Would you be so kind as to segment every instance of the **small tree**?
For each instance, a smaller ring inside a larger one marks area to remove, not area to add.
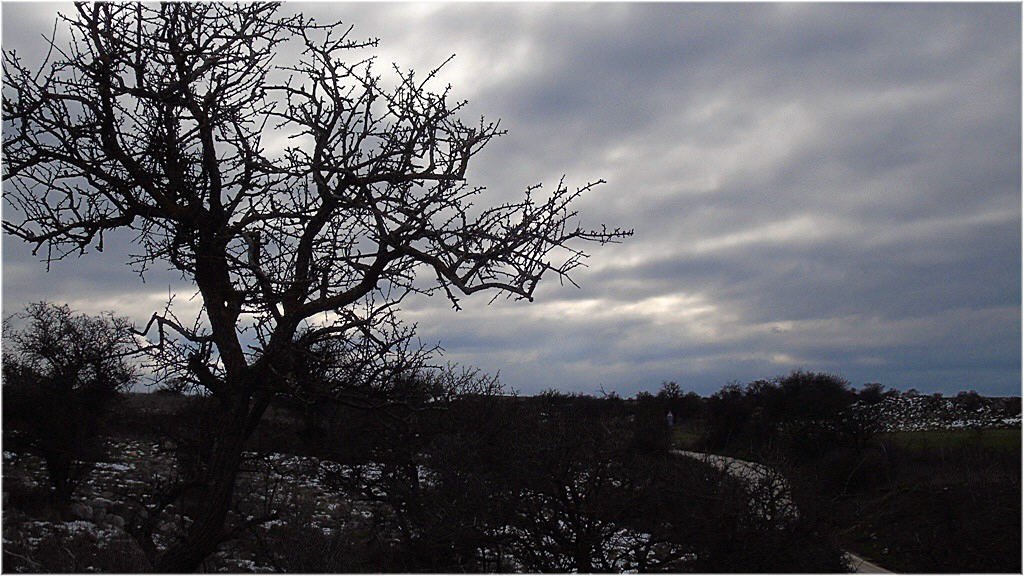
[[[985,405],[985,401],[975,390],[970,390],[968,391],[959,391],[955,397],[955,401],[959,408],[969,414],[972,414],[976,412]]]
[[[657,396],[661,399],[670,401],[678,399],[683,395],[681,387],[674,381],[667,381],[662,384]]]
[[[125,228],[137,236],[138,266],[169,265],[195,284],[203,303],[201,316],[189,322],[158,312],[147,327],[164,370],[210,392],[221,407],[212,449],[198,480],[202,514],[195,518],[186,537],[153,559],[157,571],[191,571],[226,538],[244,527],[245,519],[225,527],[243,448],[273,397],[302,389],[301,373],[311,351],[329,341],[344,355],[350,376],[336,381],[380,383],[414,369],[424,356],[394,314],[407,295],[443,293],[457,309],[457,295],[488,291],[530,301],[542,276],[552,273],[565,279],[585,258],[578,241],[609,242],[626,235],[619,231],[583,229],[571,205],[598,182],[572,190],[561,184],[544,199],[537,185],[528,187],[524,198],[491,207],[472,205],[480,189],[466,184],[468,162],[501,131],[495,121],[466,125],[458,116],[465,102],[450,102],[449,89],[431,89],[436,70],[420,77],[398,71],[390,84],[377,75],[367,50],[377,43],[350,38],[350,27],[318,23],[300,15],[280,16],[276,4],[165,3],[159,4],[77,4],[75,17],[64,20],[73,38],[68,46],[53,46],[51,63],[32,71],[13,53],[4,52],[4,231],[46,250],[48,260],[103,247],[104,235]],[[300,54],[295,61],[280,62],[277,49],[290,42]],[[265,146],[265,137],[290,136],[283,150]]]
[[[117,394],[129,388],[136,378],[134,369],[126,356],[137,348],[128,321],[108,313],[98,316],[74,315],[68,306],[40,302],[29,306],[23,314],[5,319],[3,358],[3,395],[4,439],[7,446],[36,454],[43,459],[57,500],[66,504],[102,449],[98,436],[99,427]],[[14,327],[20,320],[26,323],[20,328]]]
[[[857,400],[866,405],[874,405],[881,402],[893,391],[886,391],[884,386],[880,383],[875,382],[871,383],[865,383],[862,388],[857,394]]]

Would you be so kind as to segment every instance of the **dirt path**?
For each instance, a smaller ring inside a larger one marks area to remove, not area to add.
[[[847,551],[845,555],[850,564],[852,565],[854,573],[879,574],[882,573],[893,573],[865,559]]]
[[[765,465],[720,455],[681,450],[670,451],[679,456],[700,460],[760,488],[767,486],[776,497],[788,504],[787,508],[792,514],[796,515],[796,510],[790,498],[788,485],[785,480],[780,474]],[[865,559],[850,552],[846,551],[845,556],[853,568],[853,573],[893,573]]]

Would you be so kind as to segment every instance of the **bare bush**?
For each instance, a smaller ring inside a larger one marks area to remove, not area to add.
[[[126,357],[137,348],[128,321],[109,313],[97,316],[75,315],[68,306],[40,302],[29,306],[24,313],[5,319],[3,358],[3,396],[4,438],[6,449],[32,453],[43,458],[57,500],[66,504],[92,465],[103,453],[102,443],[98,435],[102,424],[119,392],[127,390],[136,379],[136,370]]]

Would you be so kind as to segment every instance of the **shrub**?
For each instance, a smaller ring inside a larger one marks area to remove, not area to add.
[[[128,321],[108,313],[98,316],[74,315],[68,306],[42,302],[28,306],[24,314],[12,316],[5,320],[3,360],[3,393],[4,441],[13,450],[34,453],[44,460],[57,501],[67,502],[77,485],[89,471],[90,464],[102,455],[102,444],[98,437],[99,428],[119,393],[129,388],[136,378],[135,370],[126,357],[135,347]],[[12,327],[20,321],[26,322],[22,328]]]
[[[736,383],[725,386],[707,400],[705,431],[702,444],[708,449],[721,449],[726,448],[749,454],[760,454],[781,449],[792,450],[805,455],[816,454],[842,436],[859,437],[859,432],[849,428],[857,426],[857,421],[849,419],[849,409],[857,397],[846,380],[833,374],[797,371],[771,380],[758,380],[743,386]]]

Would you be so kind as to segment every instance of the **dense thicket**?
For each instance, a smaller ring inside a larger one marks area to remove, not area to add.
[[[380,504],[370,526],[349,536],[362,544],[346,546],[344,555],[290,557],[307,569],[326,570],[444,571],[611,572],[625,570],[689,572],[768,571],[835,571],[843,569],[840,551],[819,522],[809,516],[778,524],[759,514],[786,504],[756,492],[736,478],[698,462],[670,455],[670,433],[660,409],[613,397],[598,398],[549,392],[525,398],[489,394],[466,396],[443,406],[424,407],[400,430],[378,423],[387,440],[368,440],[366,457],[377,465],[335,475],[332,481],[337,490]],[[325,436],[356,433],[347,417],[326,428]]]

